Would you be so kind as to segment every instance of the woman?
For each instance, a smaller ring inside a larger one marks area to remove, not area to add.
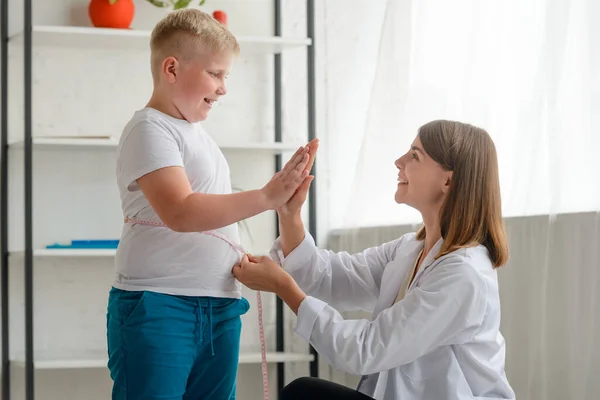
[[[394,400],[514,399],[515,395],[505,376],[505,342],[499,331],[500,307],[496,268],[505,264],[509,256],[502,218],[496,149],[487,132],[474,126],[452,121],[433,121],[421,127],[409,151],[394,162],[399,171],[396,203],[410,205],[422,214],[423,226],[419,231],[354,255],[318,249],[310,235],[305,233],[300,213],[311,179],[307,179],[295,196],[279,211],[281,235],[271,253],[277,263],[267,257],[246,257],[233,270],[237,278],[252,289],[275,292],[298,316],[296,331],[338,370],[362,376],[357,392],[329,382],[306,378],[297,379],[285,388],[282,399],[307,399],[332,398]],[[336,310],[373,310],[372,320],[344,320]]]

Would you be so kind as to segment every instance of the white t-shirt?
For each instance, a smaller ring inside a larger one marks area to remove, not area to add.
[[[223,240],[203,233],[178,233],[169,228],[125,223],[116,256],[116,277],[113,287],[125,290],[145,290],[178,295],[241,298],[241,286],[231,272],[233,265],[240,261],[241,255]],[[151,108],[145,108],[136,112],[124,129],[117,149],[117,179],[124,217],[161,222],[159,218],[136,183],[137,179],[157,169],[172,166],[184,167],[193,191],[214,194],[231,194],[230,172],[228,164],[220,149],[200,125],[175,118]],[[238,224],[233,224],[216,231],[234,243],[239,243]]]

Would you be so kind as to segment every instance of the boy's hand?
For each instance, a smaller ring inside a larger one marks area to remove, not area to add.
[[[309,174],[309,170],[307,166],[310,160],[309,154],[310,144],[300,148],[296,152],[281,171],[277,172],[273,177],[261,190],[264,193],[267,203],[269,209],[276,209],[288,201],[293,195]]]
[[[276,209],[280,216],[295,216],[300,214],[302,206],[306,199],[310,186],[315,176],[307,176],[291,198],[284,204]],[[309,143],[309,160],[306,169],[310,171],[314,163],[319,144],[318,139],[315,139]]]

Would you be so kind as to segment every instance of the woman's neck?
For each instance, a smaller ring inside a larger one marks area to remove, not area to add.
[[[423,259],[428,254],[441,237],[441,229],[439,219],[439,212],[435,212],[428,215],[422,214],[426,234],[423,252]]]

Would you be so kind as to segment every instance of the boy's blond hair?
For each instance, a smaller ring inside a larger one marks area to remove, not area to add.
[[[205,51],[213,52],[228,51],[235,55],[239,54],[239,45],[234,35],[222,24],[217,21],[210,15],[194,8],[186,8],[171,12],[156,24],[152,32],[150,41],[151,55],[151,68],[154,81],[158,79],[161,63],[165,58],[172,55],[181,59],[189,59]]]

